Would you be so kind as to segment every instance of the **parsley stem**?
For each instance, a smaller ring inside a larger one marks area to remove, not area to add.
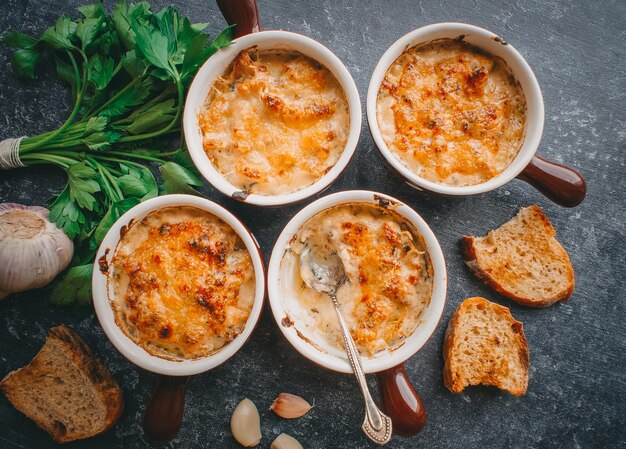
[[[34,155],[25,155],[22,159],[23,162],[31,163],[31,161],[46,161],[49,163],[53,163],[67,169],[70,166],[78,162],[76,159],[74,159],[58,155],[52,154],[41,153]]]
[[[108,151],[107,154],[138,159],[139,159],[156,162],[160,163],[164,163],[166,161],[165,160],[152,156],[136,153],[120,151]]]
[[[115,194],[111,189],[109,182],[105,176],[104,175],[99,165],[96,168],[102,182],[102,187],[103,187],[109,204],[113,202],[115,199]]]
[[[116,192],[119,200],[124,199],[124,196],[117,182],[113,176],[105,166],[101,164],[98,165],[102,168],[102,170],[108,178],[112,186]]]
[[[53,139],[60,134],[71,125],[79,111],[81,100],[84,93],[85,85],[83,85],[77,95],[77,98],[72,112],[63,125],[51,134],[31,147],[24,148],[24,153],[29,152],[41,147],[45,144]],[[74,71],[74,76],[77,82],[80,83],[80,73],[75,59],[72,53],[67,49],[66,52],[71,60]]]
[[[180,147],[175,150],[168,152],[164,153],[160,153],[158,154],[162,157],[167,157],[172,156],[176,154],[180,151],[181,151],[181,147]]]
[[[177,111],[175,116],[171,122],[164,128],[157,131],[151,133],[128,136],[120,138],[118,142],[123,143],[130,142],[152,138],[157,137],[170,131],[178,121],[180,117],[182,111],[182,107],[184,100],[184,91],[182,83],[178,74],[176,74],[175,81],[178,94],[178,100]]]
[[[99,175],[102,182],[101,184],[104,189],[109,204],[118,200],[117,193],[114,189],[109,177],[105,174],[105,170],[104,166],[91,158],[89,158],[90,165],[95,168]]]
[[[57,150],[53,151],[47,152],[44,154],[53,155],[64,157],[71,159],[77,162],[84,160],[85,156],[85,154],[70,150]],[[38,156],[37,155],[37,154],[33,154],[35,155],[26,155],[32,157]]]
[[[73,123],[69,128],[64,131],[63,136],[79,136],[85,133],[86,123]],[[53,134],[56,130],[45,132],[44,133],[24,139],[23,144],[32,144],[40,141]]]
[[[92,157],[98,160],[101,160],[113,162],[117,162],[123,164],[130,164],[140,168],[146,168],[146,166],[140,163],[129,160],[110,157],[106,156],[98,155],[93,155]],[[166,161],[160,161],[159,162],[163,163]]]
[[[94,117],[98,115],[102,111],[106,109],[109,105],[113,103],[121,96],[127,91],[134,86],[137,82],[141,80],[141,78],[135,78],[101,106],[93,112],[85,115],[81,121],[82,122],[89,119],[90,117]]]

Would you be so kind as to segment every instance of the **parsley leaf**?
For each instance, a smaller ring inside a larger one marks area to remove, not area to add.
[[[118,96],[107,108],[100,112],[100,115],[104,116],[113,117],[126,114],[130,109],[133,106],[141,105],[150,94],[150,90],[145,83],[132,85],[132,87]]]
[[[125,128],[131,134],[139,134],[171,121],[174,117],[177,110],[174,99],[170,99],[147,108],[138,110],[128,117],[128,119],[133,122]]]
[[[229,46],[234,34],[233,30],[235,26],[229,26],[212,42],[207,47],[207,42],[209,38],[208,34],[202,33],[195,36],[189,44],[182,63],[181,76],[185,81],[190,81],[200,67],[207,59],[221,48]]]
[[[34,47],[39,41],[32,37],[14,30],[10,30],[3,39],[3,42],[8,46],[15,48],[22,48],[20,49],[30,48]]]
[[[60,194],[59,194],[50,208],[50,220],[55,223],[71,238],[74,238],[80,234],[82,226],[80,226],[85,224],[85,217],[83,213],[76,203],[70,199],[69,190],[69,185],[67,185]]]
[[[142,169],[127,166],[128,173],[125,174],[118,178],[117,181],[125,197],[129,197],[138,198],[142,201],[149,199],[158,195],[158,187],[151,171],[147,167],[140,168]]]
[[[95,3],[97,4],[86,5],[78,7],[77,10],[86,18],[96,18],[105,17],[106,15],[101,3]]]
[[[136,42],[136,49],[154,66],[165,70],[169,73],[173,74],[173,70],[169,63],[168,54],[168,39],[158,28],[150,23],[143,25],[137,20],[131,20],[131,28],[135,34]],[[130,17],[136,19],[137,14],[135,11]]]
[[[89,134],[104,130],[109,120],[107,117],[101,116],[95,116],[90,118],[87,122],[85,129],[85,134]]]
[[[168,60],[175,65],[182,63],[186,49],[190,45],[194,38],[199,33],[192,27],[188,18],[183,18],[173,7],[167,7],[155,15],[159,28],[165,36],[167,40]]]
[[[133,207],[141,202],[136,198],[128,198],[116,202],[111,205],[95,230],[94,234],[94,238],[96,245],[100,244],[113,224],[125,213]]]
[[[33,79],[36,66],[41,56],[41,52],[38,45],[39,41],[25,34],[12,30],[2,40],[8,46],[19,49],[12,54],[12,63],[15,73],[22,78]]]
[[[119,132],[111,131],[101,131],[92,134],[82,139],[81,142],[85,144],[89,149],[96,151],[100,151],[108,149],[111,145],[120,139],[121,135]]]
[[[59,57],[55,55],[54,58],[57,72],[57,76],[63,81],[67,83],[72,89],[72,96],[75,97],[77,85],[77,80],[76,80],[72,66],[63,60]]]
[[[143,60],[139,58],[134,50],[131,50],[124,54],[121,59],[122,64],[124,68],[133,78],[137,78],[143,75],[146,71],[147,67]]]
[[[76,202],[78,206],[87,210],[92,211],[96,205],[97,201],[93,194],[100,191],[100,186],[95,179],[97,174],[95,170],[90,167],[84,161],[70,166],[67,172],[68,176],[69,196],[70,200]]]
[[[64,14],[57,21],[54,26],[47,29],[43,34],[41,38],[42,41],[46,42],[56,49],[70,49],[75,48],[70,39],[75,35],[77,24],[72,21],[68,15]]]
[[[96,18],[87,18],[80,20],[77,24],[76,31],[76,35],[81,42],[81,47],[84,51],[87,47],[94,39],[102,27],[104,23],[104,17],[98,17]]]
[[[67,305],[76,301],[80,304],[85,305],[90,303],[92,299],[91,279],[93,270],[93,264],[87,264],[71,267],[65,274],[54,286],[51,295],[51,302],[58,305]]]
[[[191,186],[200,186],[203,184],[199,177],[197,176],[189,170],[174,162],[168,162],[159,167],[160,174],[164,181],[162,188],[162,193],[166,194],[181,193],[203,196],[203,195]]]
[[[114,62],[112,58],[108,58],[96,52],[88,61],[88,80],[93,83],[93,84],[97,90],[103,90],[109,83],[112,79],[114,74]]]

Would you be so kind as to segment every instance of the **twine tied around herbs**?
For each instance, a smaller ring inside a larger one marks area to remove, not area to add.
[[[0,169],[9,169],[22,167],[26,166],[22,162],[19,155],[19,148],[21,142],[26,136],[18,138],[10,138],[0,141]]]

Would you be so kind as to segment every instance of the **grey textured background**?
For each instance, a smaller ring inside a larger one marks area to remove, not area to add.
[[[575,209],[559,208],[519,180],[482,196],[453,200],[426,196],[410,189],[380,164],[365,121],[358,150],[345,174],[333,185],[330,191],[364,187],[394,195],[415,208],[430,223],[444,250],[449,271],[449,294],[442,322],[429,343],[407,362],[407,370],[428,409],[428,423],[423,433],[410,439],[394,438],[388,447],[469,448],[590,448],[626,447],[626,347],[625,314],[626,110],[626,1],[616,0],[599,2],[575,1],[457,2],[447,1],[259,1],[264,29],[284,29],[305,34],[325,44],[343,60],[356,80],[363,102],[370,75],[383,51],[400,36],[420,26],[441,21],[462,21],[488,28],[514,45],[533,67],[545,96],[546,126],[539,154],[579,169],[588,179],[589,191],[586,201]],[[357,387],[352,377],[327,371],[303,359],[282,337],[267,308],[251,341],[225,365],[190,380],[184,422],[179,438],[165,447],[204,448],[238,447],[230,435],[228,422],[234,406],[245,397],[253,399],[262,414],[263,447],[267,448],[277,434],[284,431],[298,438],[305,448],[373,448],[359,430],[363,414]],[[461,234],[482,234],[511,218],[519,207],[538,203],[554,222],[559,238],[569,252],[576,272],[576,289],[570,302],[542,310],[525,309],[483,287],[463,266],[458,243]],[[442,385],[440,346],[449,317],[464,298],[479,294],[511,308],[514,317],[523,322],[531,353],[530,384],[526,395],[517,399],[496,389],[471,388],[461,395],[451,395]],[[14,296],[0,303],[0,376],[27,363],[39,349],[50,326],[65,323],[76,329],[104,360],[123,387],[127,406],[118,424],[105,435],[69,446],[77,448],[149,448],[139,424],[156,377],[132,366],[113,349],[90,311],[78,313],[48,305],[45,290]],[[68,93],[46,72],[33,83],[17,82],[10,69],[8,48],[0,47],[0,138],[38,133],[60,125],[68,113]],[[38,36],[62,12],[71,13],[80,0],[0,0],[0,35],[12,27]],[[0,200],[41,205],[63,186],[63,174],[54,169],[39,167],[0,173]],[[208,196],[233,211],[253,229],[267,258],[279,231],[302,205],[267,211],[233,202],[207,187]],[[47,435],[0,398],[0,448],[47,448],[54,445]],[[316,406],[302,419],[285,421],[267,410],[276,395],[284,391],[302,395]],[[210,21],[214,33],[225,24],[212,0],[173,2],[195,21]],[[153,0],[154,10],[170,2]]]

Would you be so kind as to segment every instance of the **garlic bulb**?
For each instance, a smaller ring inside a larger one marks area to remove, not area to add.
[[[49,211],[43,207],[27,206],[11,203],[2,203],[0,207],[0,299],[11,293],[42,287],[51,282],[57,274],[67,267],[73,255],[73,243],[64,232],[49,221]]]
[[[271,443],[270,449],[303,449],[302,445],[294,438],[287,434],[282,433]]]
[[[253,402],[246,398],[239,403],[233,412],[231,419],[231,431],[234,437],[239,444],[245,447],[252,447],[258,445],[262,437],[260,427],[260,417],[257,408]]]

